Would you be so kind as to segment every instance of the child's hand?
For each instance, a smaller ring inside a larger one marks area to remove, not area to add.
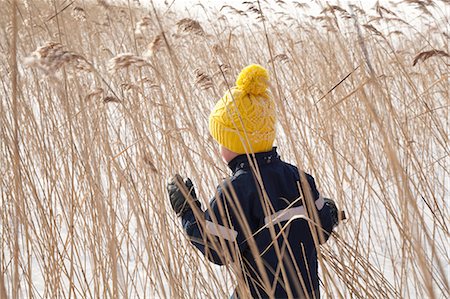
[[[339,222],[346,219],[346,216],[344,211],[339,211],[333,199],[325,198],[324,197],[325,205],[328,205],[330,209],[330,215],[332,219],[332,227],[334,228],[338,226]]]
[[[177,216],[182,216],[188,211],[192,209],[190,205],[194,204],[200,207],[200,204],[197,198],[194,187],[192,181],[188,178],[183,181],[183,178],[177,173],[169,182],[167,185],[167,189],[169,196],[172,208],[176,212]]]

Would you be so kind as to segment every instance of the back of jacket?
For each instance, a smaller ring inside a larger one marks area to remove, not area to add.
[[[191,212],[183,217],[183,224],[194,245],[198,248],[213,262],[223,264],[232,261],[240,266],[242,275],[237,282],[241,284],[245,283],[245,288],[237,288],[237,297],[247,298],[245,290],[249,291],[252,298],[292,298],[319,297],[319,282],[317,270],[317,252],[310,226],[314,226],[313,217],[306,218],[305,201],[317,202],[321,199],[312,176],[304,174],[303,179],[306,184],[301,184],[302,179],[297,167],[281,161],[275,149],[269,152],[255,154],[255,160],[249,161],[246,155],[238,156],[229,163],[233,175],[218,187],[216,196],[210,201],[210,207],[204,214],[205,219],[198,221]],[[317,212],[320,218],[321,227],[329,234],[332,228],[327,215],[327,206],[321,207]],[[319,232],[320,227],[316,227]]]

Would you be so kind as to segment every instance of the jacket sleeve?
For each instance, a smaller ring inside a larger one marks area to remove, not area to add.
[[[317,211],[318,216],[320,223],[319,227],[316,231],[318,235],[318,238],[321,244],[325,243],[329,238],[333,229],[333,226],[330,206],[323,203],[323,198],[317,189],[314,178],[310,174],[305,174],[309,184],[311,191],[312,197],[315,202],[320,202],[321,207]]]
[[[187,212],[182,218],[183,227],[193,245],[199,250],[211,261],[220,265],[226,264],[237,259],[237,255],[248,247],[247,238],[251,234],[245,232],[254,231],[255,226],[252,220],[250,203],[235,195],[235,185],[226,181],[223,185],[218,187],[215,197],[210,202],[210,208],[204,212],[200,211],[201,217],[196,217],[192,211]]]

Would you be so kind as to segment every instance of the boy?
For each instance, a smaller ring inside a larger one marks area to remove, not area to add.
[[[178,174],[167,185],[172,208],[182,219],[183,226],[192,243],[196,247],[211,261],[220,265],[231,263],[235,266],[236,278],[238,282],[233,298],[319,298],[319,286],[317,252],[317,245],[325,242],[338,222],[338,212],[332,200],[322,198],[316,188],[313,177],[282,161],[273,146],[276,122],[275,105],[267,90],[269,77],[266,69],[259,65],[249,65],[241,71],[236,81],[236,85],[219,100],[209,117],[209,129],[212,136],[220,145],[222,157],[232,171],[232,176],[220,183],[207,211],[202,210],[190,178],[184,181]]]

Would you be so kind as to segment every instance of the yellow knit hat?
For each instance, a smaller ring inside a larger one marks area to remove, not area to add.
[[[275,127],[276,123],[276,118],[275,105],[267,89],[269,77],[266,69],[259,65],[253,64],[244,68],[240,73],[236,81],[236,86],[226,93],[216,104],[209,117],[209,130],[214,139],[220,144],[230,150],[238,154],[262,152],[271,150],[273,145],[276,133]]]

